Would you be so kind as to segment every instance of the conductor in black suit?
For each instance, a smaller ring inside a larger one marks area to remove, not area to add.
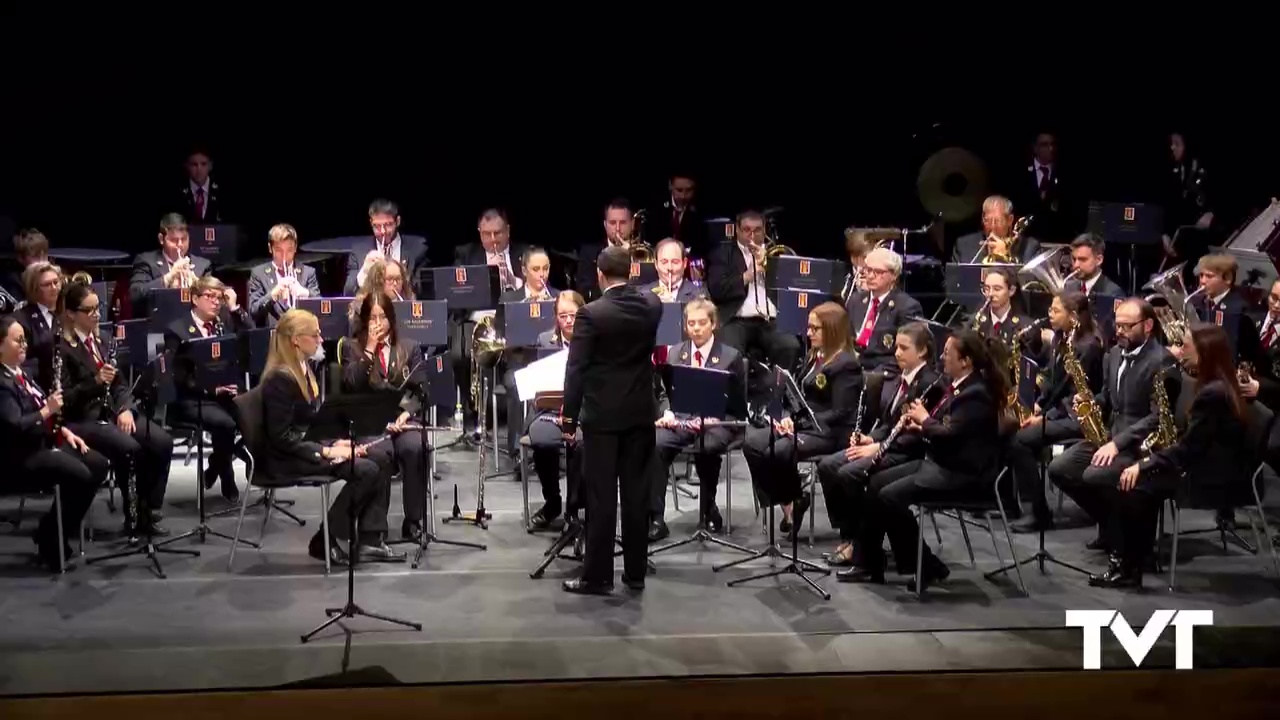
[[[141,253],[135,257],[130,282],[130,297],[134,317],[145,317],[149,311],[149,295],[152,290],[170,288],[190,288],[198,278],[210,275],[211,263],[206,258],[189,255],[189,239],[187,222],[181,214],[171,213],[161,218],[158,237],[160,249]]]
[[[373,236],[354,245],[348,257],[346,280],[344,286],[345,295],[354,296],[363,285],[365,277],[375,260],[386,257],[399,261],[408,273],[407,281],[411,287],[415,284],[419,268],[426,264],[428,249],[425,238],[401,236],[399,229],[401,220],[399,208],[393,201],[378,198],[369,205],[368,214]]]
[[[662,312],[660,300],[628,285],[631,255],[627,249],[615,247],[602,250],[597,261],[597,281],[602,289],[601,298],[580,308],[574,324],[574,339],[569,349],[561,427],[566,438],[572,438],[578,425],[583,429],[582,445],[587,514],[586,555],[582,577],[564,582],[566,592],[607,595],[613,588],[614,533],[617,515],[615,500],[620,480],[622,512],[623,581],[630,589],[643,589],[646,570],[647,536],[646,507],[655,457],[655,421],[654,372],[651,357]]]

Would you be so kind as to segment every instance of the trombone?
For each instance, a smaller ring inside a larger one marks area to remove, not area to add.
[[[1027,226],[1034,216],[1024,216],[1016,219],[1007,238],[1001,238],[991,233],[981,242],[977,251],[969,263],[976,263],[985,249],[988,254],[981,260],[982,264],[1013,264],[1018,262],[1018,243]],[[997,252],[991,247],[996,243],[1004,243],[1003,251]]]

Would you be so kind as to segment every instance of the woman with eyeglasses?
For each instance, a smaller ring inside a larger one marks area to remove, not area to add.
[[[58,518],[52,510],[43,518],[33,537],[42,563],[52,569],[59,569],[59,542],[64,557],[71,557],[71,548],[65,541],[78,535],[84,517],[109,470],[108,460],[92,449],[74,432],[64,425],[58,428],[59,414],[63,408],[63,392],[49,393],[23,369],[28,347],[23,327],[14,316],[0,317],[0,451],[9,469],[0,475],[0,487],[25,490],[30,487],[59,488],[62,538],[58,537]]]
[[[72,282],[62,293],[58,311],[62,319],[62,333],[58,340],[62,357],[63,416],[68,426],[92,448],[109,458],[124,501],[126,535],[132,539],[136,531],[153,536],[165,536],[170,533],[159,524],[173,452],[173,439],[164,429],[139,413],[124,375],[115,365],[114,337],[103,338],[99,335],[100,301],[91,286]],[[131,516],[127,481],[130,472],[135,473],[137,517]]]
[[[304,310],[292,308],[282,316],[273,335],[262,381],[266,454],[265,461],[272,474],[287,477],[331,475],[347,481],[328,509],[330,544],[326,549],[322,530],[317,532],[309,543],[309,555],[323,561],[327,553],[332,564],[349,563],[348,541],[353,538],[350,517],[356,517],[355,538],[359,559],[403,562],[405,554],[388,547],[385,542],[390,485],[389,477],[368,454],[367,448],[345,439],[322,443],[305,439],[320,405],[318,385],[309,361],[319,353],[323,340],[316,315]]]
[[[402,481],[404,515],[400,536],[416,543],[421,541],[426,506],[428,449],[421,431],[406,428],[425,406],[426,386],[412,377],[420,368],[423,358],[422,348],[415,342],[400,338],[392,299],[381,293],[372,293],[365,296],[360,305],[356,332],[342,342],[341,356],[343,393],[396,393],[401,395],[401,413],[387,428],[392,438],[369,449],[370,456],[390,473],[398,467]]]
[[[57,303],[62,287],[62,271],[60,267],[47,261],[30,264],[22,274],[27,303],[16,311],[15,316],[22,324],[29,346],[26,354],[25,369],[29,376],[33,377],[44,387],[53,387],[53,369],[52,365]]]

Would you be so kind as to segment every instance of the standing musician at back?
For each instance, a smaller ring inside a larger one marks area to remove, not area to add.
[[[897,368],[894,362],[895,348],[894,339],[898,328],[910,322],[923,313],[920,303],[896,286],[903,268],[901,255],[884,248],[875,248],[868,254],[862,270],[866,289],[852,294],[845,306],[850,323],[850,330],[863,370],[879,370],[890,376],[896,375]]]
[[[1228,333],[1228,337],[1234,340],[1233,360],[1257,363],[1260,355],[1261,342],[1258,328],[1247,313],[1251,310],[1250,302],[1234,286],[1238,278],[1238,264],[1234,257],[1226,253],[1205,255],[1197,262],[1196,269],[1201,293],[1188,303],[1187,315],[1191,315],[1191,308],[1203,322],[1223,326]],[[1176,357],[1180,348],[1171,348]]]
[[[92,448],[110,459],[126,510],[126,533],[132,537],[132,530],[160,538],[170,533],[159,524],[173,455],[173,439],[163,428],[138,412],[126,378],[115,366],[115,337],[99,337],[100,299],[89,285],[74,282],[64,290],[60,299],[63,331],[59,340],[62,357],[63,417],[68,426]],[[135,478],[137,516],[133,517],[129,510],[132,506],[127,480],[131,471]]]
[[[276,224],[268,233],[271,261],[258,266],[252,269],[248,286],[249,312],[258,327],[274,327],[283,314],[297,305],[299,299],[321,296],[315,269],[307,265],[296,265],[295,261],[298,245],[297,231],[289,224]]]
[[[376,293],[365,296],[360,308],[355,333],[343,340],[340,355],[342,366],[342,388],[344,393],[397,393],[402,395],[400,415],[386,428],[391,437],[385,441],[369,447],[368,454],[389,475],[398,469],[402,482],[404,516],[401,528],[401,538],[420,543],[426,506],[428,449],[423,441],[422,431],[406,427],[424,406],[422,399],[414,394],[421,391],[416,384],[410,386],[411,378],[423,361],[422,349],[416,342],[400,339],[393,303],[386,294]]]
[[[935,356],[933,335],[924,323],[912,322],[897,329],[895,359],[899,370],[897,382],[883,382],[879,399],[860,396],[865,408],[878,408],[873,426],[865,435],[859,427],[850,437],[848,446],[822,459],[818,466],[818,473],[832,526],[841,532],[841,545],[827,558],[831,566],[845,566],[860,563],[860,556],[855,546],[859,534],[866,488],[871,474],[923,458],[926,444],[918,431],[903,432],[898,426],[906,409],[919,398],[932,407],[942,393],[937,384],[938,374],[931,365]]]
[[[655,474],[650,503],[649,542],[655,542],[670,535],[664,519],[666,493],[671,465],[682,450],[692,453],[699,481],[699,507],[698,526],[714,533],[723,532],[724,522],[715,501],[723,456],[740,430],[721,426],[715,418],[702,419],[676,415],[672,412],[664,392],[661,399],[662,415],[656,421],[656,443],[660,460],[659,472]],[[715,338],[717,315],[715,305],[708,300],[699,298],[688,303],[684,309],[684,323],[687,340],[667,349],[668,364],[716,369],[732,373],[725,419],[745,419],[745,375],[742,358],[736,349]]]
[[[524,425],[525,434],[529,437],[535,471],[541,486],[544,505],[529,518],[533,530],[554,529],[562,512],[568,517],[576,517],[581,504],[581,466],[579,448],[582,433],[580,427],[572,440],[567,440],[559,427],[559,410],[544,409],[531,414]],[[556,328],[540,334],[537,348],[551,350],[568,349],[573,339],[576,315],[585,302],[576,291],[568,290],[558,294],[556,305]],[[567,505],[563,503],[559,483],[560,466],[559,453],[562,446],[565,450]]]
[[[1270,409],[1280,409],[1280,278],[1272,284],[1266,301],[1267,311],[1258,328],[1260,339],[1260,347],[1251,371],[1244,373],[1246,380],[1241,386],[1241,392],[1246,399],[1260,401]]]
[[[1213,194],[1207,191],[1212,179],[1207,176],[1205,163],[1195,150],[1187,133],[1176,131],[1168,134],[1170,160],[1162,193],[1163,197],[1161,204],[1164,208],[1163,262],[1161,270],[1184,262],[1184,280],[1189,288],[1196,279],[1190,275],[1199,260],[1208,251],[1213,230],[1214,216]]]
[[[190,242],[187,223],[182,214],[170,213],[160,219],[158,238],[160,249],[141,253],[134,258],[130,282],[130,300],[134,317],[145,317],[150,310],[150,291],[160,289],[191,288],[197,279],[208,276],[211,272],[210,260],[190,254]]]
[[[979,311],[974,320],[976,330],[985,337],[998,339],[1007,347],[1011,347],[1018,332],[1031,324],[1030,319],[1026,312],[1020,286],[1017,281],[1015,272],[1012,268],[996,267],[983,271],[983,294],[986,298],[985,309]]]
[[[173,406],[176,418],[192,425],[201,424],[212,440],[212,451],[206,463],[203,487],[208,490],[220,479],[222,496],[234,504],[240,499],[232,465],[237,427],[237,411],[233,400],[239,390],[236,385],[222,386],[211,392],[198,385],[198,370],[183,349],[186,341],[229,335],[241,335],[253,327],[247,312],[237,304],[234,291],[212,275],[197,280],[191,289],[192,311],[189,316],[175,320],[164,330],[165,350],[173,353],[176,400]]]
[[[948,337],[942,356],[943,371],[950,382],[937,405],[929,409],[921,399],[913,402],[901,413],[907,427],[919,432],[927,444],[925,458],[873,474],[859,527],[862,563],[837,574],[840,581],[884,583],[884,538],[887,533],[899,574],[914,574],[917,566],[918,525],[909,508],[913,504],[924,501],[972,495],[983,490],[979,484],[990,481],[998,453],[1000,417],[1004,414],[1007,385],[1002,358],[992,355],[988,341],[970,329]],[[908,589],[923,588],[950,575],[948,567],[923,544],[922,575],[909,582]]]
[[[647,566],[646,509],[650,479],[656,463],[653,420],[657,417],[652,356],[661,315],[661,304],[656,298],[628,285],[631,260],[630,250],[612,246],[599,253],[597,276],[601,297],[579,309],[567,362],[561,429],[566,440],[573,441],[577,427],[581,425],[587,516],[586,553],[582,577],[564,582],[563,589],[572,593],[606,594],[612,591],[614,546],[619,484],[622,510],[623,583],[634,591],[644,587]]]
[[[837,302],[825,302],[808,314],[807,334],[811,348],[803,371],[797,377],[797,384],[813,416],[802,410],[798,399],[787,397],[794,413],[784,418],[770,418],[768,426],[748,428],[743,449],[754,487],[762,505],[776,504],[782,506],[783,516],[778,528],[789,538],[792,532],[798,533],[811,500],[807,493],[803,493],[797,463],[830,454],[847,444],[856,422],[857,404],[863,385],[862,369],[850,341],[847,314]],[[783,384],[779,384],[778,392],[785,392]]]
[[[328,443],[313,442],[306,439],[320,403],[318,386],[309,361],[318,355],[323,341],[317,317],[307,311],[294,308],[281,317],[273,337],[262,380],[266,457],[257,460],[266,463],[273,475],[286,477],[333,476],[347,481],[328,509],[330,546],[325,549],[322,529],[309,542],[309,555],[323,561],[327,552],[332,563],[348,564],[347,541],[350,536],[350,515],[357,519],[357,551],[361,559],[386,560],[403,559],[404,555],[386,546],[383,536],[387,528],[389,478],[368,455],[367,448],[342,439]]]
[[[717,306],[722,325],[718,337],[747,356],[754,350],[762,352],[767,359],[781,368],[791,370],[795,368],[800,352],[800,346],[796,338],[778,331],[775,320],[777,311],[769,296],[765,281],[766,268],[765,249],[766,238],[764,218],[759,212],[749,211],[737,216],[736,241],[723,243],[712,252],[708,260],[708,293]]]
[[[41,387],[52,387],[54,382],[52,362],[55,344],[54,328],[57,322],[56,308],[63,283],[61,267],[47,262],[37,262],[28,266],[23,274],[23,281],[26,291],[26,304],[15,312],[16,319],[22,324],[28,344],[25,360],[24,369],[29,377],[35,378]]]
[[[1055,295],[1048,312],[1051,337],[1045,344],[1048,372],[1030,417],[1021,423],[1019,430],[1011,437],[1006,447],[1013,482],[1032,502],[1032,514],[1011,525],[1013,532],[1031,533],[1054,528],[1053,516],[1045,497],[1044,478],[1036,462],[1048,448],[1056,444],[1084,437],[1075,409],[1074,399],[1078,393],[1073,375],[1065,365],[1072,356],[1086,376],[1088,387],[1083,393],[1090,399],[1102,391],[1104,346],[1096,327],[1088,300],[1078,292],[1065,290]],[[1031,343],[1035,339],[1023,337],[1020,341]]]
[[[993,262],[1004,259],[1020,265],[1037,256],[1041,250],[1039,242],[1035,238],[1023,235],[1014,238],[1014,210],[1012,202],[1006,197],[993,195],[985,199],[982,206],[982,231],[962,236],[956,240],[951,263],[982,263],[989,260]]]
[[[684,245],[679,241],[671,238],[667,238],[658,243],[655,250],[655,264],[658,278],[655,282],[642,287],[642,291],[655,294],[664,302],[688,302],[705,295],[704,288],[685,278],[685,273],[688,263]]]
[[[66,426],[58,426],[58,416],[63,407],[63,392],[47,392],[23,369],[27,345],[23,327],[12,315],[0,318],[0,450],[11,468],[0,477],[0,488],[59,487],[61,492],[61,528],[63,537],[58,538],[58,518],[54,513],[56,506],[43,518],[33,536],[41,562],[51,569],[59,568],[59,542],[63,543],[63,558],[72,555],[67,539],[79,536],[82,521],[109,470],[109,462]]]
[[[1157,372],[1177,367],[1174,358],[1153,336],[1155,316],[1152,306],[1141,298],[1131,298],[1122,302],[1115,310],[1116,345],[1111,348],[1104,361],[1103,388],[1091,399],[1097,406],[1108,440],[1100,446],[1087,440],[1074,444],[1051,462],[1048,468],[1049,479],[1071,498],[1099,527],[1099,536],[1087,545],[1090,550],[1107,550],[1118,546],[1119,541],[1104,524],[1106,517],[1105,495],[1118,485],[1122,470],[1139,459],[1141,443],[1159,426],[1160,410],[1153,388]]]
[[[1090,585],[1101,587],[1140,588],[1163,500],[1177,492],[1185,477],[1187,494],[1196,502],[1232,504],[1234,498],[1252,498],[1250,484],[1254,470],[1262,460],[1250,429],[1249,411],[1237,385],[1236,370],[1226,332],[1214,325],[1197,325],[1183,337],[1181,361],[1189,374],[1182,377],[1182,392],[1192,395],[1190,402],[1179,399],[1175,436],[1170,444],[1159,443],[1138,462],[1127,465],[1121,473],[1118,485],[1104,493],[1104,507],[1116,542],[1106,572],[1090,577]]]

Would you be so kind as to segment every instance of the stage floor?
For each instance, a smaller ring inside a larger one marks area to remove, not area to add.
[[[48,501],[32,500],[19,533],[0,525],[0,695],[275,687],[348,673],[336,682],[357,682],[371,671],[377,682],[412,683],[788,673],[1059,669],[1081,666],[1081,631],[1064,628],[1064,609],[1118,609],[1137,627],[1159,608],[1215,610],[1215,629],[1196,632],[1198,665],[1274,664],[1280,600],[1269,556],[1222,550],[1213,533],[1182,541],[1178,593],[1168,593],[1165,576],[1148,577],[1144,594],[1091,589],[1083,577],[1058,568],[1043,576],[1032,565],[1023,569],[1030,597],[1021,597],[1013,575],[989,582],[981,574],[996,564],[987,534],[970,529],[978,569],[970,568],[957,523],[941,517],[941,557],[953,567],[950,579],[918,601],[895,575],[885,587],[853,586],[815,575],[833,596],[824,602],[793,576],[730,588],[725,581],[750,574],[761,562],[717,573],[710,566],[739,556],[690,546],[661,555],[642,595],[619,588],[611,598],[563,594],[559,581],[576,573],[576,562],[555,561],[539,581],[528,577],[554,536],[525,534],[520,519],[520,485],[507,476],[486,483],[486,502],[494,516],[489,529],[436,523],[442,538],[487,543],[487,551],[433,545],[417,571],[407,565],[364,565],[356,573],[356,599],[365,609],[423,623],[421,633],[364,618],[347,622],[351,637],[335,626],[304,646],[298,638],[325,619],[323,608],[343,605],[348,584],[341,568],[325,578],[322,565],[305,554],[308,538],[318,529],[319,491],[284,491],[307,522],[305,529],[274,513],[263,550],[240,549],[233,573],[227,573],[228,541],[210,537],[198,558],[162,557],[169,579],[156,579],[142,557],[84,566],[56,579],[27,565],[35,519]],[[476,456],[456,449],[440,453],[437,518],[451,507],[455,480],[464,510],[474,506]],[[165,525],[177,533],[191,526],[194,513],[195,465],[173,467]],[[765,540],[753,511],[745,462],[734,462],[734,540],[754,547]],[[1084,549],[1094,530],[1079,528],[1049,533],[1048,549],[1062,559],[1097,570],[1105,559]],[[835,543],[819,499],[815,548],[802,536],[801,555],[816,560]],[[682,499],[680,514],[667,499],[673,541],[693,531],[697,501]],[[94,527],[118,531],[121,516],[107,512],[104,491],[94,509]],[[1116,643],[1107,641],[1103,666],[1132,667]],[[1170,665],[1172,633],[1167,633],[1147,663]],[[1210,514],[1184,513],[1183,528],[1211,526]],[[257,540],[262,516],[258,508],[245,518],[246,535]],[[1014,536],[1020,558],[1034,552],[1035,536]],[[211,520],[212,527],[231,535],[237,522],[234,515]],[[398,532],[401,509],[398,484],[393,492],[391,525]],[[86,552],[100,554],[116,545],[101,541]],[[11,515],[17,501],[5,498],[0,515]],[[227,506],[214,492],[210,510]],[[1009,555],[1000,533],[1002,558]]]

